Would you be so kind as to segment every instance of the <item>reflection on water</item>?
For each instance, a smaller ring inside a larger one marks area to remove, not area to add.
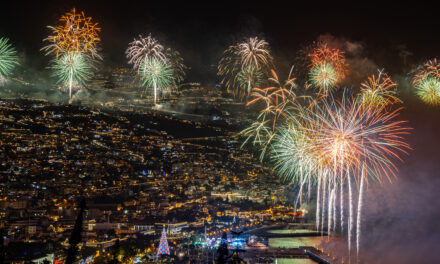
[[[291,259],[279,258],[278,260],[277,258],[275,263],[280,264],[314,264],[315,262],[309,259]]]
[[[285,234],[302,233],[312,233],[316,232],[315,230],[305,229],[284,229],[282,230],[271,230],[267,231],[270,233],[279,234]]]
[[[269,247],[274,248],[280,247],[283,248],[297,248],[301,246],[305,246],[318,247],[321,243],[322,238],[318,236],[319,237],[294,237],[272,238],[268,238],[268,243]],[[316,263],[309,259],[294,259],[278,258],[275,263],[282,264],[309,264]],[[299,233],[314,232],[309,230],[303,229],[299,229],[295,230],[272,230],[268,232],[279,234]]]
[[[268,239],[269,245],[269,247],[273,248],[277,247],[286,248],[297,248],[301,246],[306,246],[317,247],[321,242],[322,238],[320,237],[287,237],[285,238],[270,238]]]

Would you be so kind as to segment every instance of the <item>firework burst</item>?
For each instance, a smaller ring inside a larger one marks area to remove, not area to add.
[[[245,94],[250,94],[251,90],[255,87],[259,87],[263,83],[264,79],[263,73],[257,68],[253,66],[246,66],[238,73],[237,78],[238,84],[241,89],[238,91],[244,91]]]
[[[420,66],[416,69],[412,80],[413,84],[413,85],[417,85],[419,83],[423,81],[427,78],[435,78],[440,79],[440,63],[435,57],[435,59],[427,61],[426,63]]]
[[[165,64],[167,61],[164,48],[157,40],[150,35],[143,37],[140,34],[138,39],[135,38],[129,45],[128,49],[126,51],[126,55],[129,60],[128,63],[133,65],[133,69],[137,70],[145,62],[153,58],[161,60]]]
[[[416,92],[416,93],[421,99],[423,101],[428,104],[435,105],[439,105],[440,103],[440,80],[436,78],[433,78],[430,77],[426,78],[415,86]]]
[[[338,49],[329,48],[324,42],[314,49],[308,56],[311,62],[311,68],[327,63],[331,65],[338,74],[338,81],[344,79],[347,73],[347,65],[345,61],[345,57],[344,53]]]
[[[294,77],[291,77],[293,67],[292,67],[287,80],[283,83],[280,81],[278,76],[274,70],[271,71],[272,77],[269,78],[269,82],[274,85],[264,88],[254,88],[252,94],[253,99],[247,103],[247,106],[253,105],[259,102],[264,102],[263,107],[260,113],[264,115],[265,119],[267,117],[271,117],[272,123],[272,129],[274,130],[278,119],[280,116],[287,117],[287,109],[289,104],[291,105],[295,102],[297,95],[293,92],[296,86]]]
[[[373,75],[366,81],[361,84],[359,98],[362,102],[362,105],[368,107],[377,107],[381,108],[387,106],[400,102],[400,100],[396,97],[397,93],[395,89],[397,86],[397,84],[391,80],[391,78],[381,70],[377,76]]]
[[[217,75],[221,77],[220,83],[226,88],[228,92],[234,91],[233,95],[236,98],[242,98],[241,96],[239,97],[237,92],[235,91],[236,87],[236,74],[240,71],[241,67],[237,59],[236,52],[236,46],[232,46],[225,50],[223,56],[220,60],[218,66],[218,70]]]
[[[60,25],[56,26],[57,27],[49,26],[48,27],[53,33],[43,41],[46,41],[50,43],[42,49],[46,51],[46,55],[51,54],[55,54],[57,57],[67,52],[73,52],[90,54],[91,56],[100,58],[97,52],[97,46],[100,41],[99,35],[100,29],[97,23],[93,23],[91,17],[86,17],[83,12],[77,13],[75,9],[72,9],[72,11],[65,14],[59,19]]]
[[[49,68],[53,70],[52,75],[58,79],[57,83],[61,83],[65,86],[69,87],[69,98],[73,97],[72,96],[72,91],[73,87],[78,87],[85,84],[87,80],[89,80],[92,74],[91,73],[92,68],[91,64],[86,56],[80,53],[76,52],[69,52],[65,53],[59,57],[55,57],[52,64]]]
[[[291,77],[292,69],[287,79],[283,84],[279,79],[275,71],[272,70],[272,77],[268,79],[274,85],[264,88],[254,88],[252,94],[253,99],[247,103],[247,106],[254,105],[262,105],[263,106],[255,122],[249,127],[243,130],[240,134],[247,138],[242,145],[243,147],[247,142],[251,142],[253,145],[261,148],[261,152],[260,159],[263,159],[267,149],[269,146],[274,136],[277,125],[281,120],[287,118],[288,113],[288,109],[292,106],[296,99],[296,95],[293,90],[295,87],[295,78]]]
[[[72,92],[73,86],[83,85],[91,76],[91,72],[92,68],[90,63],[98,59],[102,59],[98,52],[98,45],[100,41],[99,35],[100,29],[97,23],[92,22],[92,17],[86,17],[83,12],[78,13],[73,8],[72,11],[65,14],[59,19],[60,24],[57,27],[49,26],[52,34],[43,40],[50,43],[41,49],[48,55],[54,54],[56,58],[52,60],[53,65],[49,68],[54,71],[53,76],[58,77],[58,82],[68,86],[69,92],[69,98],[72,98]]]
[[[172,67],[168,65],[161,60],[157,58],[153,57],[143,61],[140,66],[138,72],[142,79],[144,85],[148,87],[152,87],[154,94],[154,105],[157,101],[157,89],[164,89],[168,87],[173,83],[174,75]]]
[[[186,76],[186,72],[188,68],[184,63],[184,61],[181,55],[178,51],[167,48],[165,52],[168,63],[172,69],[174,75],[173,82],[173,86],[176,87],[184,80]]]
[[[440,104],[440,64],[437,59],[433,59],[418,67],[415,71],[412,82],[416,90],[416,94],[427,104],[436,105]]]
[[[268,44],[265,40],[254,37],[255,38],[250,38],[243,42],[237,45],[237,54],[240,58],[241,66],[242,68],[246,67],[253,66],[257,68],[263,68],[271,65],[272,59],[268,48]]]
[[[359,251],[361,231],[361,219],[363,192],[364,185],[368,184],[370,178],[381,181],[385,178],[391,181],[391,176],[395,174],[396,168],[394,164],[394,160],[400,160],[400,155],[410,148],[403,138],[409,132],[409,128],[405,126],[405,122],[396,120],[400,109],[389,112],[385,107],[363,107],[362,101],[349,98],[344,94],[342,101],[334,100],[331,96],[323,98],[312,107],[296,107],[296,113],[288,116],[287,125],[281,127],[272,140],[272,158],[275,168],[281,176],[294,181],[300,186],[299,198],[302,194],[302,187],[308,181],[318,182],[317,193],[317,228],[324,229],[324,222],[327,217],[327,233],[336,229],[336,190],[340,187],[340,211],[343,207],[343,183],[347,182],[349,193],[349,210],[348,233],[349,249],[351,245],[354,217],[352,194],[352,183],[358,183],[358,199],[356,229],[356,246]],[[341,222],[345,214],[341,213]]]
[[[7,38],[0,38],[0,80],[6,78],[4,77],[10,76],[14,68],[19,64],[18,61],[18,57],[17,52],[12,46]]]
[[[319,94],[324,95],[328,95],[332,90],[336,88],[336,85],[338,81],[338,74],[331,64],[327,63],[326,61],[321,64],[317,65],[312,68],[309,74],[311,83],[313,87],[319,88]]]
[[[242,99],[249,95],[251,91],[249,87],[253,88],[248,82],[247,89],[243,89],[242,80],[247,78],[238,78],[239,74],[243,75],[244,72],[249,72],[250,68],[255,72],[259,72],[264,76],[270,68],[273,60],[270,54],[268,43],[264,40],[261,40],[256,37],[254,37],[232,46],[227,49],[219,62],[217,75],[221,77],[221,83],[228,91],[232,91],[234,97]]]
[[[317,163],[313,150],[313,138],[304,126],[298,122],[296,118],[291,118],[287,124],[280,128],[276,139],[273,145],[272,152],[273,152],[272,159],[274,162],[274,169],[287,180],[292,181],[300,182],[301,176],[306,175],[313,177],[314,167]]]

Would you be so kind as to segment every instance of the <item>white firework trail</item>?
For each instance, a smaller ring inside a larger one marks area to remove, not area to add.
[[[319,231],[320,223],[320,210],[321,190],[321,177],[318,177],[317,195],[316,215],[316,227],[317,231]]]
[[[341,233],[343,233],[344,229],[344,203],[343,194],[343,190],[344,184],[343,186],[344,181],[342,177],[340,180],[340,219],[341,229]]]
[[[351,255],[351,241],[353,221],[353,209],[352,202],[353,204],[352,197],[351,179],[347,166],[347,178],[348,182],[349,198],[349,212],[348,231],[348,249],[349,259]]]
[[[364,177],[365,170],[363,166],[362,168],[361,177],[359,189],[358,204],[357,213],[356,240],[356,249],[357,257],[359,254],[360,243],[361,229],[361,215],[362,207],[363,193]]]
[[[332,203],[333,207],[333,227],[332,229],[334,233],[334,230],[335,232],[337,219],[336,214],[336,198],[337,186],[336,184],[332,191],[332,195],[333,199]]]
[[[324,226],[325,213],[326,203],[326,183],[325,176],[323,180],[322,197],[322,206],[321,211],[322,209],[321,216],[321,233],[323,236]]]
[[[332,193],[330,187],[330,183],[327,185],[329,186],[328,191],[328,202],[327,215],[328,219],[327,220],[327,235],[329,236],[331,231],[332,223],[332,218],[333,206],[332,204],[333,200]],[[330,182],[330,179],[329,180]]]

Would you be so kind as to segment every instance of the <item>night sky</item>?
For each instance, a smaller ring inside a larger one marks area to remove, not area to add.
[[[181,51],[186,62],[192,69],[189,74],[191,81],[215,77],[215,65],[223,50],[233,42],[247,36],[257,35],[267,38],[276,57],[286,60],[288,65],[300,45],[310,43],[322,34],[328,34],[351,41],[363,43],[371,52],[381,50],[383,55],[395,50],[395,46],[403,44],[417,57],[415,63],[419,62],[437,55],[440,42],[436,9],[428,5],[415,2],[404,4],[386,4],[382,2],[344,3],[305,1],[298,3],[292,0],[288,3],[269,1],[207,1],[203,4],[186,1],[27,1],[17,0],[2,3],[0,22],[0,35],[9,37],[19,50],[32,58],[44,67],[46,60],[39,50],[43,46],[42,39],[48,35],[47,25],[55,25],[59,17],[73,7],[83,11],[101,25],[102,47],[106,65],[125,66],[126,62],[124,52],[129,42],[140,33],[146,34],[150,32],[165,45]],[[379,64],[386,64],[389,59],[384,59]],[[382,65],[388,68],[393,65]]]

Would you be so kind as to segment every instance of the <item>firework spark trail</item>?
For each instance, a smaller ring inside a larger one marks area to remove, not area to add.
[[[312,181],[310,178],[308,181],[308,185],[307,198],[307,202],[310,202],[311,194],[311,190],[312,186],[311,185]]]
[[[264,158],[267,149],[275,136],[277,126],[282,120],[286,120],[290,114],[288,110],[296,99],[296,95],[292,90],[295,86],[295,78],[292,78],[289,73],[288,80],[283,83],[281,83],[275,71],[272,71],[272,77],[268,79],[274,85],[264,88],[254,88],[252,95],[253,99],[248,102],[247,106],[253,105],[258,103],[262,103],[263,107],[255,122],[249,127],[239,133],[247,138],[243,143],[242,147],[248,142],[252,142],[253,145],[261,148],[260,160]],[[286,138],[285,141],[294,140],[291,138]],[[289,155],[293,153],[289,150],[284,150],[289,153]],[[291,174],[287,174],[287,178],[292,176]],[[294,134],[298,132],[293,132]]]
[[[336,228],[336,198],[337,188],[337,184],[335,183],[332,191],[332,195],[333,199],[332,203],[333,207],[333,212],[332,214],[333,218],[332,223],[333,221],[333,226],[332,231],[335,232]]]
[[[320,203],[321,199],[320,195],[321,191],[321,177],[318,177],[317,193],[317,197],[316,214],[316,227],[317,231],[319,231],[320,223]]]
[[[186,76],[186,72],[189,68],[184,64],[184,60],[183,58],[179,52],[170,48],[167,48],[165,52],[165,57],[167,60],[173,71],[174,76],[173,81],[173,87],[178,87],[184,80]]]
[[[300,207],[302,207],[302,201],[303,203],[302,198],[303,186],[305,182],[306,178],[302,175],[302,168],[300,168],[300,174],[302,178],[304,178],[302,182],[301,180],[301,184],[299,194]]]
[[[349,258],[350,260],[351,252],[352,231],[353,221],[353,205],[352,194],[351,179],[350,174],[348,168],[348,164],[347,166],[347,178],[348,182],[349,198],[349,211],[348,230],[348,250]]]
[[[260,160],[264,158],[266,151],[270,144],[275,134],[273,132],[271,128],[268,124],[271,120],[265,120],[263,115],[259,114],[262,116],[261,121],[257,121],[251,124],[252,125],[239,133],[247,138],[240,147],[244,147],[248,142],[251,142],[253,146],[257,146],[261,149]]]
[[[72,96],[72,92],[73,78],[73,69],[71,66],[69,70],[68,69],[69,82],[68,80],[69,86],[69,98],[73,97]]]
[[[264,76],[262,71],[256,67],[252,65],[248,66],[246,66],[241,69],[237,76],[237,82],[241,89],[246,91],[247,94],[251,94],[251,92],[254,87],[258,87],[263,84],[264,80]]]
[[[361,230],[361,216],[362,208],[363,196],[365,169],[363,165],[361,171],[361,176],[359,190],[358,202],[357,215],[356,234],[356,248],[357,258],[359,255],[360,244]]]
[[[335,231],[336,221],[336,199],[337,185],[338,187],[337,180],[337,165],[336,167],[337,162],[335,159],[333,162],[333,166],[332,185],[332,211],[333,209],[332,216],[332,224],[333,224],[332,229],[333,233]]]
[[[327,194],[328,192],[327,217],[327,235],[330,236],[332,224],[333,215],[332,217],[333,207],[333,203],[332,205],[333,200],[331,187],[330,178],[329,179],[328,187]]]
[[[240,62],[237,58],[236,50],[236,46],[231,46],[226,50],[225,50],[223,55],[218,64],[217,70],[217,74],[221,79],[220,84],[224,86],[227,90],[229,92],[233,91],[234,98],[237,98],[239,94],[236,87],[236,75],[241,68]]]
[[[324,176],[325,174],[323,181],[322,198],[322,206],[321,211],[322,209],[321,222],[321,235],[323,235],[324,227],[325,212],[326,204],[326,181],[327,176],[325,171]]]
[[[265,115],[273,115],[274,120],[273,127],[275,129],[276,118],[281,117],[279,116],[287,117],[285,109],[287,104],[291,104],[295,102],[296,98],[296,95],[293,90],[296,87],[295,82],[295,78],[292,78],[290,73],[287,80],[283,83],[279,80],[278,76],[274,70],[271,71],[272,76],[268,80],[272,85],[268,87],[264,88],[254,88],[252,94],[251,94],[253,98],[245,105],[249,106],[255,104],[259,102],[263,102],[265,106],[261,111],[261,113],[265,113]]]
[[[344,184],[344,180],[341,174],[340,182],[340,217],[341,233],[345,232],[344,231],[344,201],[343,197],[344,187],[343,182]],[[341,163],[341,173],[342,175],[342,167],[343,165],[341,161]]]
[[[302,205],[302,198],[303,186],[305,183],[307,179],[307,177],[304,177],[303,173],[302,175],[302,167],[299,168],[300,172],[300,187],[299,192],[296,199],[295,204],[295,210],[297,209],[297,205],[299,200],[300,207],[301,209]]]

